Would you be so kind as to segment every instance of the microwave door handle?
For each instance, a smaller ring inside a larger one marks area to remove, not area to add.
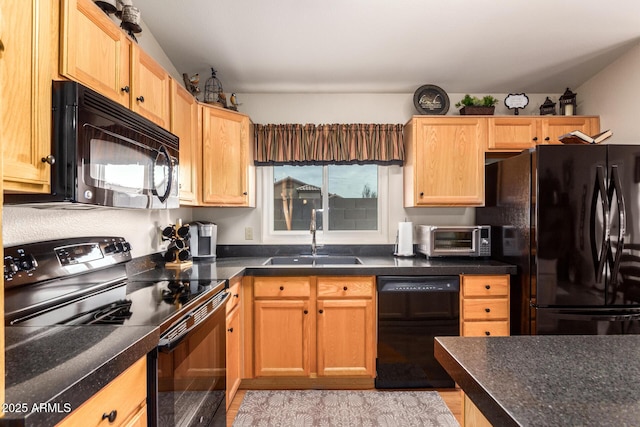
[[[155,183],[155,176],[154,176],[157,163],[162,154],[167,160],[168,169],[167,184],[165,191],[162,195],[158,193],[156,188],[152,185],[152,194],[158,198],[161,203],[163,203],[167,200],[171,193],[172,188],[173,170],[173,163],[170,155],[165,147],[161,146],[158,150],[158,154],[154,162],[152,173],[152,182]]]

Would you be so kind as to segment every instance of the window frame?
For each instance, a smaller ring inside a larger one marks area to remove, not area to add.
[[[316,232],[316,238],[319,244],[377,244],[386,243],[388,231],[389,205],[388,206],[389,167],[377,165],[378,191],[377,198],[378,230],[327,230],[323,229]],[[263,205],[262,220],[262,242],[268,244],[279,244],[283,243],[294,244],[310,244],[311,240],[310,231],[306,230],[274,230],[274,171],[273,166],[259,167],[261,172]],[[328,199],[326,205],[324,199],[328,197],[328,175],[326,171],[327,166],[323,166],[323,206],[328,208]]]

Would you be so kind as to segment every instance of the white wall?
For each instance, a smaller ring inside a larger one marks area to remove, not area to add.
[[[600,115],[601,130],[611,129],[614,135],[606,142],[622,144],[640,144],[640,126],[639,107],[636,103],[636,98],[640,93],[640,43],[585,83],[576,89],[579,114],[591,114]]]

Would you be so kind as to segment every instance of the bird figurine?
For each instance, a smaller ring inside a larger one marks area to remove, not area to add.
[[[185,88],[195,97],[199,92],[200,94],[199,81],[199,74],[197,73],[193,75],[190,77],[185,73],[183,73],[183,79],[185,84]]]
[[[242,105],[237,102],[237,98],[236,93],[232,93],[230,97],[231,108],[230,106],[229,108],[235,111],[238,111],[237,107],[240,105]]]
[[[218,95],[218,103],[220,103],[222,107],[227,108],[228,108],[227,104],[226,95],[222,92],[221,91]]]

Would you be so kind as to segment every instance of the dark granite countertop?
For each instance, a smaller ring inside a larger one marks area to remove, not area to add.
[[[492,424],[503,426],[637,426],[640,421],[640,336],[634,335],[595,336],[523,336],[478,338],[464,337],[436,337],[435,354],[437,359]]]
[[[50,426],[56,424],[135,362],[157,346],[159,338],[158,327],[127,326],[97,326],[5,327],[5,408],[6,412],[0,420],[0,426]]]
[[[428,259],[422,256],[408,257],[395,257],[391,255],[356,255],[363,264],[335,265],[328,264],[322,265],[267,265],[270,256],[259,256],[226,257],[211,261],[206,259],[194,260],[193,267],[182,270],[163,268],[160,262],[156,268],[130,276],[130,280],[138,281],[147,280],[191,279],[195,280],[199,279],[208,280],[215,279],[222,280],[244,275],[259,276],[327,275],[447,275],[470,274],[516,274],[516,266],[492,260],[468,258],[454,259],[450,258],[436,259]]]

